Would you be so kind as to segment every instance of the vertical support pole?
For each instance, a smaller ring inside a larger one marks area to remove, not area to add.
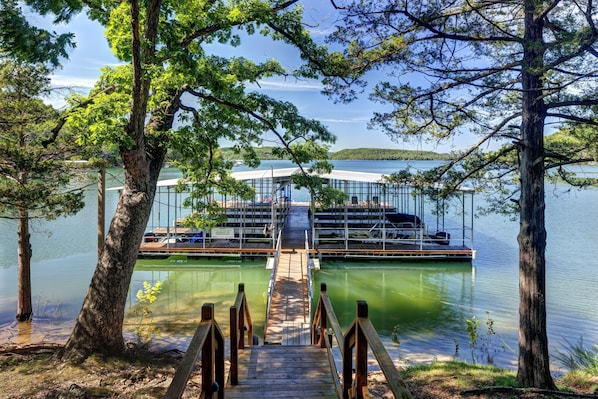
[[[171,239],[170,232],[170,186],[167,186],[167,192],[168,196],[167,201],[167,223],[166,227],[167,241],[167,248],[170,248],[170,237]]]
[[[214,352],[214,346],[215,342],[214,335],[214,304],[204,304],[201,311],[202,321],[210,321],[212,325],[210,331],[209,335],[202,349],[202,392],[206,392],[206,398],[212,398],[213,387],[213,383],[215,380],[214,369],[215,365]]]
[[[354,345],[355,339],[355,330],[357,327],[356,321],[353,325],[346,333],[343,340],[343,357],[342,362],[343,378],[342,382],[343,388],[343,399],[349,399],[351,395],[353,379],[353,357],[352,350]],[[353,328],[353,331],[350,329]]]
[[[213,330],[215,338],[215,380],[216,384],[212,386],[212,390],[217,393],[217,397],[220,399],[224,399],[225,375],[225,356],[224,352],[225,350],[224,337],[221,331],[216,322],[214,322],[213,326]]]
[[[358,399],[363,399],[363,388],[367,386],[367,378],[368,370],[367,372],[368,354],[368,343],[361,327],[361,319],[368,319],[368,306],[366,301],[357,301],[357,307],[355,347],[356,356],[355,373],[355,382],[356,394]]]
[[[98,255],[98,260],[99,258],[104,244],[105,220],[105,167],[101,167],[98,174],[98,208],[97,231]]]
[[[474,245],[474,198],[474,192],[472,191],[470,192],[471,206],[471,214],[470,219],[471,217],[470,224],[470,235],[471,233],[470,242],[471,250],[474,250],[475,246]],[[463,210],[465,206],[466,205],[464,205]]]
[[[234,306],[230,306],[230,358],[231,356],[230,363],[231,361],[230,369],[231,385],[238,385],[238,346],[237,344],[239,340],[238,335],[238,327],[237,323],[238,319],[238,309]]]
[[[245,338],[244,334],[245,328],[245,309],[246,305],[244,291],[244,283],[239,283],[238,288],[238,292],[243,294],[243,299],[241,303],[241,308],[238,312],[238,323],[237,327],[239,332],[238,333],[239,338],[238,345],[238,349],[245,349]],[[251,337],[248,337],[248,341],[251,342]]]
[[[321,348],[326,348],[327,330],[327,322],[326,311],[325,306],[321,305],[320,308],[320,325],[319,332],[320,334],[319,339]],[[327,287],[326,283],[322,282],[320,289],[320,297],[327,294]]]

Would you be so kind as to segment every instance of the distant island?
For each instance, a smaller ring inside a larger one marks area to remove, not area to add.
[[[439,153],[428,151],[393,149],[377,148],[357,148],[353,149],[345,149],[335,152],[330,152],[329,156],[331,160],[445,160],[449,159],[449,154],[445,153]],[[261,160],[275,160],[279,158],[271,154],[273,147],[260,147],[254,149]],[[231,160],[238,159],[239,155],[231,148],[223,148],[222,152],[224,157]]]

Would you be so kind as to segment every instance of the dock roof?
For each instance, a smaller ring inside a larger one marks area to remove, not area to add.
[[[296,167],[290,168],[268,169],[258,169],[234,172],[230,175],[235,179],[244,181],[258,179],[267,178],[284,179],[300,173],[300,168]],[[385,175],[377,173],[372,173],[337,170],[333,170],[329,173],[320,175],[322,178],[373,183],[382,183]],[[157,187],[170,187],[178,185],[180,180],[178,177],[173,179],[158,180]],[[115,187],[110,190],[119,190],[124,187]]]
[[[264,169],[257,169],[234,172],[230,175],[235,179],[244,181],[267,178],[284,179],[300,173],[300,167],[290,167],[292,168]],[[332,170],[330,173],[320,174],[320,177],[327,179],[351,181],[370,183],[384,183],[387,175],[379,173],[363,172],[340,170]],[[170,187],[178,185],[180,180],[178,177],[174,179],[167,179],[158,181],[157,187]],[[469,188],[462,187],[458,188],[463,191],[469,191]],[[119,190],[123,187],[110,188],[110,190]]]

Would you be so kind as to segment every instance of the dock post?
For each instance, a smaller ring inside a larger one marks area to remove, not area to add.
[[[239,341],[238,330],[238,310],[235,306],[231,306],[230,309],[230,359],[231,364],[230,369],[230,377],[231,385],[238,385],[238,345]]]
[[[355,328],[356,328],[355,347],[355,354],[356,358],[355,363],[355,386],[357,394],[357,398],[363,398],[363,390],[365,386],[367,389],[367,376],[368,372],[367,368],[368,364],[368,341],[364,333],[360,323],[360,319],[368,319],[368,306],[366,301],[357,301],[357,316]]]
[[[201,352],[202,366],[202,392],[205,392],[207,398],[212,398],[212,393],[219,390],[217,386],[214,369],[216,365],[215,352],[217,346],[215,337],[214,324],[214,303],[203,304],[201,311],[201,316],[202,322],[207,321],[211,323],[211,327],[207,338]]]
[[[327,329],[326,310],[325,306],[320,306],[320,314],[319,339],[319,343],[321,348],[326,348],[326,344],[325,339],[327,339]],[[322,282],[320,289],[320,296],[327,293],[327,286],[325,282]],[[314,339],[317,337],[314,335]],[[318,342],[313,342],[316,343]]]

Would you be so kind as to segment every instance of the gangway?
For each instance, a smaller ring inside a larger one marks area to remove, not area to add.
[[[368,347],[373,354],[387,380],[389,388],[396,398],[411,399],[411,394],[401,378],[368,318],[366,301],[358,301],[355,320],[346,332],[342,332],[326,291],[326,285],[322,284],[314,321],[310,322],[311,289],[309,247],[306,243],[305,248],[282,252],[279,247],[272,273],[275,277],[271,292],[272,298],[268,308],[267,323],[263,345],[254,345],[253,328],[243,284],[240,284],[236,300],[230,310],[230,363],[228,378],[225,378],[225,341],[219,326],[214,319],[214,304],[207,304],[202,307],[202,320],[168,389],[164,399],[181,398],[196,361],[202,356],[202,398],[258,399],[265,398],[367,398]],[[342,356],[340,373],[333,355],[333,342],[332,337],[336,339],[336,347]]]

